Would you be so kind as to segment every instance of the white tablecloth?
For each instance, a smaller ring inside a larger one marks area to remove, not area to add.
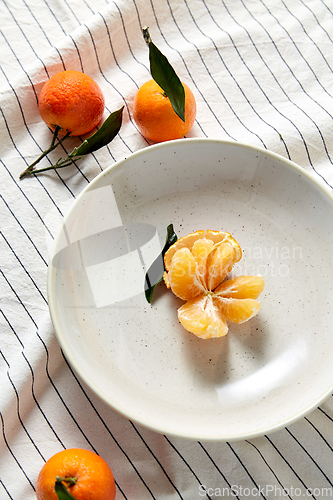
[[[289,427],[256,439],[226,443],[193,442],[155,433],[127,420],[103,403],[76,377],[58,346],[48,311],[46,279],[49,250],[64,214],[85,186],[110,164],[148,144],[137,131],[129,112],[136,89],[150,77],[147,47],[142,37],[141,28],[148,25],[154,42],[169,59],[181,79],[191,87],[197,100],[197,119],[188,136],[236,140],[268,149],[292,160],[309,171],[315,171],[329,186],[333,185],[333,0],[33,0],[1,0],[0,5],[0,92],[1,176],[0,299],[1,303],[0,354],[0,499],[33,500],[37,475],[45,460],[63,448],[80,447],[94,450],[108,462],[115,476],[118,500],[217,498],[231,496],[238,498],[325,498],[333,496],[333,399],[329,399],[319,408]],[[125,105],[121,133],[107,146],[67,169],[19,181],[18,176],[49,144],[51,135],[38,113],[37,98],[42,85],[48,77],[63,69],[75,69],[91,75],[104,91],[107,111],[111,112]]]

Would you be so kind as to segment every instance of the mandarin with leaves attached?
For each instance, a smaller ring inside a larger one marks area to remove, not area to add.
[[[56,479],[60,478],[62,484],[66,487],[68,492],[77,500],[114,500],[116,496],[116,488],[114,478],[111,470],[107,463],[97,454],[89,450],[73,448],[64,450],[55,454],[45,463],[38,476],[36,487],[36,494],[37,500],[59,500],[55,489]]]
[[[193,93],[189,87],[183,83],[185,94],[185,122],[176,114],[168,97],[164,90],[152,79],[141,86],[135,96],[133,110],[133,118],[140,131],[145,138],[154,142],[162,142],[183,137],[189,132],[193,125],[196,117],[196,101]]]

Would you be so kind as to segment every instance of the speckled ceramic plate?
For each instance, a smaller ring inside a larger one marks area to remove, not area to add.
[[[155,431],[185,438],[205,440],[233,440],[253,437],[276,430],[295,421],[319,405],[333,390],[332,354],[333,350],[332,312],[333,308],[333,200],[331,190],[312,175],[276,154],[238,143],[204,139],[185,139],[148,147],[113,165],[95,178],[76,200],[66,216],[56,239],[49,266],[48,281],[49,308],[58,340],[69,362],[80,377],[103,401],[128,418]],[[157,288],[151,305],[147,303],[144,293],[144,274],[161,250],[170,222],[179,237],[199,229],[225,230],[231,232],[243,248],[243,259],[235,266],[233,274],[262,274],[266,281],[258,316],[241,325],[231,324],[226,338],[201,340],[184,330],[177,320],[177,308],[183,303],[161,284]]]

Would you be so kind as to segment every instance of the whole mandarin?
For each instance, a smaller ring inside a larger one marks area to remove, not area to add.
[[[133,110],[133,118],[143,136],[147,139],[154,142],[162,142],[180,138],[185,136],[193,126],[196,116],[196,103],[195,98],[191,90],[187,85],[183,83],[185,94],[185,122],[176,114],[167,95],[159,85],[152,79],[141,86],[135,96]]]
[[[76,484],[70,486],[64,481],[63,483],[76,500],[114,500],[116,496],[116,488],[114,478],[111,470],[107,463],[98,455],[91,451],[83,449],[74,448],[64,450],[53,455],[43,466],[39,474],[36,485],[36,496],[37,500],[59,500],[55,488],[56,477],[67,478],[76,478]]]
[[[64,134],[70,132],[72,136],[84,135],[94,129],[101,120],[104,112],[105,102],[103,94],[97,83],[89,76],[78,71],[70,70],[66,70],[53,75],[43,86],[38,99],[39,112],[42,118],[49,127],[54,131],[56,126],[60,127],[59,133]]]

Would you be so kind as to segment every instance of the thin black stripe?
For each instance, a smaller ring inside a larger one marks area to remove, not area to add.
[[[49,427],[58,441],[64,449],[66,448],[63,442],[60,438],[58,434],[55,430],[51,423],[42,409],[37,399],[34,391],[35,379],[34,373],[33,369],[24,352],[22,352],[22,356],[23,356],[31,372],[32,381],[31,388],[32,396],[36,405],[43,417]]]
[[[333,487],[333,483],[330,480],[326,474],[312,456],[300,442],[292,432],[287,428],[286,429],[286,430],[288,433],[297,443],[310,459],[317,468],[323,475],[330,485],[331,486]]]
[[[99,413],[93,403],[84,389],[80,381],[76,375],[72,368],[68,362],[63,352],[62,351],[63,358],[67,366],[76,382],[92,408],[108,433],[110,435],[114,442],[124,455],[128,461],[135,471],[138,476],[153,498],[154,497],[149,487],[143,478],[133,462],[117,440],[106,424],[104,420]]]
[[[310,420],[309,418],[305,417],[304,418],[312,427],[318,434],[332,452],[333,452],[333,447],[331,446],[323,435]]]
[[[0,198],[6,206],[8,210],[14,218],[21,228],[35,249],[37,253],[47,266],[47,262],[42,255],[35,244],[34,243],[19,220],[9,206],[1,194],[0,193]],[[48,231],[53,240],[53,235],[45,224],[43,220],[36,211],[33,205],[31,205],[34,209],[35,213],[39,216],[40,220],[42,220],[43,224]]]
[[[101,68],[97,51],[93,36],[88,26],[84,25],[88,32],[90,36],[91,40],[94,50],[96,58],[97,63],[101,74],[108,84],[110,84],[118,94],[122,97],[124,104],[128,111],[129,116],[130,114],[128,109],[128,105],[125,98],[124,97],[113,85],[106,77]],[[118,133],[118,136],[123,143],[131,153],[133,152],[127,143],[125,142],[120,133]]]
[[[198,441],[198,443],[201,448],[219,473],[225,482],[229,487],[230,490],[232,490],[232,486],[230,482],[228,481],[226,477],[216,463],[208,452],[202,444],[202,443]],[[236,498],[239,500],[239,496],[234,494],[232,495],[235,499]]]
[[[22,348],[23,349],[24,349],[24,345],[22,341],[17,333],[10,323],[2,309],[0,309],[0,311],[7,323],[11,330],[14,334],[16,338],[20,344]],[[8,368],[9,366],[7,362]]]
[[[295,470],[283,455],[271,439],[266,435],[264,436],[273,447],[286,464],[288,465],[291,470],[300,482],[308,492],[310,491],[308,487],[307,487],[305,483],[298,474]],[[313,500],[316,500],[316,498],[311,492],[311,497],[315,499]]]
[[[77,52],[80,64],[81,70],[82,73],[83,71],[83,65],[81,56],[80,51],[76,43],[76,42],[73,37],[69,34],[68,36],[72,41],[75,48]]]
[[[300,0],[302,4],[312,15],[316,21],[318,25],[327,36],[332,44],[333,44],[333,40],[325,28],[323,27],[315,13],[311,10],[309,6],[305,4],[303,0]]]
[[[64,2],[67,7],[70,11],[77,23],[79,25],[81,24],[77,16],[76,15],[75,11],[71,8],[70,4],[65,0],[64,1]],[[93,12],[91,8],[89,9]]]
[[[327,156],[330,162],[332,163],[326,147],[326,143],[318,126],[310,116],[301,108],[294,102],[290,99],[286,92],[277,79],[269,67],[266,65],[267,69],[268,69],[281,90],[290,102],[306,116],[313,124],[316,128],[322,140],[323,145]],[[246,6],[243,0],[241,0],[244,7],[248,12],[253,19],[260,25],[267,35],[278,53],[280,57],[296,80],[299,83],[296,77],[293,73],[291,69],[286,62],[283,57],[271,36],[261,22],[256,19]],[[315,168],[310,158],[309,152],[304,139],[304,143],[307,152],[309,161],[312,168],[324,181],[328,186],[332,187],[324,177]],[[305,91],[303,92],[307,95]],[[312,97],[308,96],[310,99]]]
[[[180,492],[167,473],[165,469],[160,461],[149,446],[148,445],[141,434],[136,427],[133,422],[129,421],[135,431],[147,449],[151,454],[159,466],[166,477],[181,499],[184,500],[183,497]]]
[[[232,15],[224,1],[225,0],[221,0],[228,13],[232,18],[237,25],[244,30],[252,44],[261,61],[269,72],[274,80],[280,88],[290,103],[291,102],[293,104],[289,97],[279,83],[277,79],[274,74],[261,55],[258,48],[250,34],[246,28],[240,24],[238,22]],[[312,161],[311,160],[309,151],[305,140],[303,135],[299,129],[288,116],[284,114],[275,106],[259,83],[256,78],[255,81],[265,97],[271,106],[284,118],[296,129],[299,134],[304,146],[310,165],[313,167]]]
[[[285,8],[292,17],[297,20],[300,25],[301,26],[304,33],[306,35],[316,48],[322,57],[323,59],[332,74],[332,69],[324,55],[319,47],[310,36],[304,27],[304,26],[298,17],[297,17],[292,13],[283,0],[280,0],[282,4],[283,4]],[[306,64],[314,76],[317,82],[328,96],[332,97],[332,96],[322,84],[318,78],[312,67],[310,65],[308,61],[303,55],[294,40],[290,37],[295,47]],[[326,111],[325,108],[321,108]],[[331,117],[332,119],[332,116],[328,113]],[[318,104],[316,100],[315,102]]]
[[[204,60],[198,47],[191,42],[183,35],[183,36],[188,43],[192,43],[196,50],[207,72],[211,79],[214,83],[235,117],[244,128],[253,135],[257,137],[264,147],[267,148],[263,140],[259,135],[248,128],[237,114],[223,92],[221,88],[213,77],[207,65]],[[246,97],[241,87],[233,76],[230,70],[221,56],[220,52],[217,47],[213,39],[204,34],[204,32],[200,29],[189,8],[186,0],[183,0],[185,4],[193,22],[202,35],[203,35],[211,41],[215,49],[215,51],[218,55],[224,67],[235,83],[245,99],[248,104],[250,104],[249,100]],[[255,111],[252,105],[250,105],[251,109]],[[171,7],[168,0],[169,7],[171,11]],[[260,119],[260,117],[256,112],[256,114]],[[172,16],[174,20],[174,17],[172,12]]]
[[[32,379],[31,389],[33,400],[34,398],[35,403],[47,424],[63,448],[65,448],[65,446],[48,419],[45,414],[40,405],[36,397],[34,390],[35,378],[33,369],[31,365],[24,352],[24,345],[7,317],[1,309],[0,311],[3,316],[9,327],[21,345],[23,349],[22,351],[22,355],[26,362],[30,370]]]
[[[283,491],[287,491],[286,490],[283,484],[278,477],[274,470],[269,464],[262,453],[257,446],[256,446],[251,442],[247,440],[245,441],[252,446],[258,453],[271,472],[281,487]],[[287,494],[288,498],[291,500],[293,500],[290,496],[288,492]]]
[[[30,77],[30,76],[25,70],[21,62],[17,56],[16,55],[7,39],[4,34],[2,30],[0,28],[0,32],[6,43],[10,49],[16,60],[29,81],[30,84],[35,96],[36,102],[37,103],[38,103],[38,99],[36,90],[34,85]],[[43,67],[45,71],[47,77],[49,77],[49,75],[45,66],[44,64]],[[5,74],[3,69],[1,65],[0,68],[4,74]]]
[[[19,468],[22,472],[29,483],[32,489],[35,491],[35,488],[32,482],[26,473],[21,465],[10,447],[5,435],[5,427],[2,413],[0,410],[0,417],[2,425],[2,433],[5,444],[8,450],[12,456]],[[2,355],[2,353],[0,350],[0,354]]]
[[[153,4],[152,0],[150,1],[153,11],[156,24],[165,42],[172,50],[176,51],[181,59],[188,74],[194,86],[214,118],[221,128],[230,139],[237,140],[229,134],[215,113],[196,83],[184,59],[180,53],[168,43],[160,27],[156,14]],[[207,138],[207,134],[204,130],[198,120],[196,120],[202,131]],[[178,27],[176,28],[180,31]]]
[[[37,325],[31,314],[7,278],[3,272],[0,267],[0,272],[3,276],[8,285],[27,314],[36,328],[36,333],[37,337],[43,345],[46,355],[46,362],[45,369],[47,377],[50,382],[52,387],[60,400],[80,432],[93,450],[96,451],[92,444],[88,438],[79,425],[73,414],[64,400],[52,379],[49,372],[49,354],[48,349],[44,341],[40,335],[38,329]]]
[[[27,232],[24,227],[20,222],[19,220],[9,206],[6,201],[0,193],[0,198],[3,202],[7,208],[8,210],[19,225],[22,230],[25,234],[44,263],[45,264],[47,265],[47,262],[42,255]],[[43,220],[40,216],[39,216],[40,220],[42,220],[44,226],[48,231],[49,234],[52,238],[53,240],[53,235],[45,224]],[[39,215],[36,210],[34,209],[36,214]],[[34,208],[35,207],[31,204],[32,208]]]
[[[321,407],[318,407],[318,410],[322,412],[329,420],[333,422],[333,418],[328,415]]]
[[[30,274],[26,267],[24,266],[22,262],[17,255],[12,247],[9,242],[1,231],[0,230],[0,235],[1,235],[15,257],[29,278],[46,304],[47,304],[47,300],[46,297],[45,297],[37,284]],[[45,260],[43,259],[45,264],[47,264]]]
[[[333,12],[326,4],[323,0],[320,0],[321,2],[326,8],[330,14],[333,14]]]
[[[10,494],[5,485],[1,479],[0,477],[0,483],[3,487],[8,496],[11,500],[14,500],[12,496]]]
[[[273,104],[263,89],[260,85],[257,79],[242,56],[238,48],[230,34],[226,31],[218,24],[216,20],[212,15],[207,6],[204,0],[201,1],[205,6],[212,20],[217,27],[224,33],[228,36],[242,63],[247,70],[250,74],[252,78],[268,102],[281,116],[290,121],[287,117],[280,112]],[[259,115],[245,95],[244,91],[242,89],[235,78],[231,75],[233,79],[243,94],[246,100],[255,113],[260,119],[277,133],[281,139],[284,145],[288,158],[291,159],[290,154],[286,143],[284,139],[279,132],[273,125],[269,123]],[[216,49],[218,53],[221,59],[220,51],[217,46]],[[225,8],[231,17],[232,17],[227,7]],[[234,18],[232,19],[241,27]]]
[[[284,63],[294,78],[300,86],[305,95],[306,95],[322,109],[326,113],[327,113],[330,118],[333,119],[333,116],[311,96],[306,92],[302,84],[297,77],[282,55],[280,51],[275,43],[267,31],[263,26],[258,20],[256,20],[263,28],[268,35],[281,59]],[[318,126],[314,120],[302,109],[294,103],[293,104],[304,113],[315,126],[322,140],[323,145],[327,156],[330,162],[333,163],[328,152],[324,138]],[[260,1],[266,8],[269,13],[276,21],[279,25],[283,29],[297,49],[299,52],[299,50],[294,41],[286,29],[282,26],[278,20],[261,0]],[[300,54],[304,60],[304,58],[301,53]],[[251,14],[254,19],[256,18]]]
[[[178,449],[176,447],[166,435],[164,435],[164,437],[167,441],[171,447],[181,459],[188,468],[195,478],[199,484],[200,485],[204,484],[202,482],[189,464],[185,459]],[[212,499],[211,498],[206,491],[206,497],[210,499]]]
[[[16,25],[19,29],[27,43],[31,49],[36,58],[37,59],[41,62],[45,70],[46,71],[47,71],[45,66],[40,58],[31,44],[29,40],[26,36],[20,25],[17,21],[15,17],[12,13],[7,4],[5,0],[3,0],[3,2],[11,16],[15,22]],[[10,47],[13,53],[14,53],[13,49],[11,48],[10,44],[8,44]],[[23,69],[22,65],[21,66]]]
[[[45,31],[42,27],[38,20],[28,5],[25,0],[23,0],[23,1],[29,12],[40,29],[48,42],[52,48],[54,48],[57,52],[61,61],[63,68],[65,68],[64,63],[64,61],[57,47],[53,46],[48,37]]]
[[[128,72],[124,71],[120,66],[116,57],[113,46],[111,38],[111,36],[109,28],[105,19],[100,12],[99,14],[103,21],[106,29],[112,54],[117,67],[118,67],[120,71],[128,76],[136,86],[138,89],[138,85]],[[124,100],[124,104],[125,104],[128,115],[130,121],[140,134],[145,142],[149,144],[146,138],[142,135],[137,126],[133,120],[126,100],[121,96]]]
[[[107,23],[105,19],[101,13],[99,11],[98,15],[102,18],[105,28],[107,32],[109,43],[113,57],[115,63],[119,70],[131,79],[131,80],[137,88],[139,87],[135,80],[132,77],[132,76],[121,67],[115,53],[111,37],[111,34]],[[128,38],[126,34],[126,39],[129,46]],[[138,63],[143,65],[149,72],[149,70],[142,63]],[[122,17],[120,12],[119,13],[122,21],[123,23]],[[134,59],[138,62],[136,58],[133,56]],[[123,30],[124,28],[124,23],[123,25]]]
[[[252,482],[260,493],[261,496],[266,500],[266,498],[261,491],[260,491],[258,486],[253,477],[250,473],[248,469],[230,444],[230,443],[227,442],[226,444],[227,444],[236,457],[250,478]]]
[[[119,14],[121,21],[128,48],[129,48],[130,53],[135,61],[140,65],[144,67],[148,72],[150,71],[147,67],[147,66],[137,59],[131,47],[127,33],[125,23],[120,9],[118,5],[113,1],[112,3],[113,3],[117,10]]]
[[[46,461],[41,452],[32,438],[22,420],[20,412],[20,400],[18,392],[16,387],[11,378],[9,374],[9,371],[7,369],[7,376],[10,382],[15,393],[16,399],[16,405],[17,417],[19,421],[22,428],[32,444],[40,456],[44,461],[45,462]],[[3,357],[4,357],[3,353],[1,353]]]
[[[66,33],[62,25],[55,14],[54,13],[49,4],[46,0],[44,0],[44,2],[47,6],[54,19],[57,23],[61,29],[64,35],[66,35]]]

